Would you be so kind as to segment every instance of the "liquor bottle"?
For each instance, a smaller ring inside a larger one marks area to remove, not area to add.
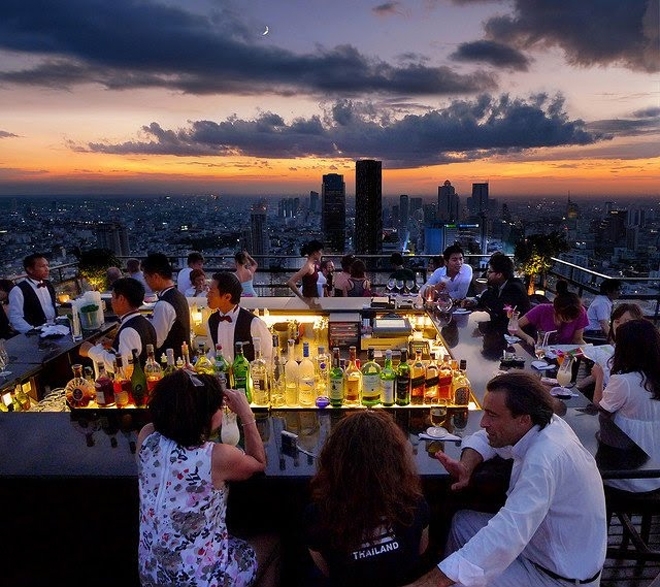
[[[344,372],[344,378],[345,382],[344,389],[344,403],[347,405],[358,405],[360,402],[362,390],[362,374],[357,364],[357,355],[355,346],[349,346],[349,358],[348,363]]]
[[[244,393],[247,399],[248,403],[252,403],[252,396],[250,384],[250,364],[244,355],[242,342],[235,342],[235,355],[231,369],[233,381],[232,385],[233,389],[240,390]]]
[[[208,357],[205,351],[205,347],[203,341],[198,344],[197,358],[194,364],[194,369],[196,373],[214,375],[215,373],[215,368],[214,364]]]
[[[285,369],[284,362],[282,358],[279,343],[279,335],[273,335],[273,346],[272,365],[270,381],[270,402],[272,408],[281,407],[285,405],[285,390],[286,386],[285,377]]]
[[[114,390],[112,381],[105,371],[105,366],[103,362],[97,362],[96,364],[98,375],[94,383],[95,389],[96,402],[99,407],[107,407],[114,406],[115,404]]]
[[[435,353],[431,352],[429,362],[426,367],[425,378],[425,403],[432,404],[438,396],[438,381],[439,369],[435,357]]]
[[[396,373],[393,367],[392,360],[392,351],[388,349],[385,354],[385,359],[384,366],[380,374],[380,396],[382,405],[387,407],[395,405],[395,391]]]
[[[380,382],[381,368],[375,360],[375,352],[373,347],[369,347],[367,351],[367,362],[361,367],[362,375],[362,405],[369,406],[373,406],[380,403],[381,395]]]
[[[424,400],[426,373],[426,368],[422,360],[422,351],[417,349],[415,359],[411,367],[411,403],[414,405],[419,405],[423,404]]]
[[[115,361],[113,385],[116,407],[121,408],[125,407],[131,402],[131,387],[130,380],[126,377],[123,364],[123,359],[121,356],[117,356]]]
[[[133,370],[133,358],[132,353],[128,358],[123,367],[125,376],[130,380],[132,376]]]
[[[174,351],[171,347],[166,350],[166,359],[167,365],[164,371],[164,376],[169,375],[175,372],[177,368],[175,362]]]
[[[309,344],[306,340],[303,344],[303,357],[298,367],[298,401],[301,406],[308,407],[314,405],[316,397],[315,392],[315,378],[316,376],[314,364],[310,357],[309,350]]]
[[[164,351],[162,354],[161,352],[160,362],[161,368],[163,372],[164,376],[166,373],[168,364],[167,357],[166,353]]]
[[[287,406],[294,406],[298,405],[299,368],[299,366],[295,358],[295,339],[288,339],[288,357],[285,366],[285,381],[286,385],[285,392],[285,400]]]
[[[88,406],[91,400],[95,398],[95,389],[93,384],[83,376],[83,364],[72,364],[73,378],[67,384],[65,390],[66,399],[70,406],[75,407],[84,407]]]
[[[333,407],[340,407],[343,405],[344,397],[344,375],[340,359],[340,349],[335,347],[332,352],[332,367],[330,373],[330,405]]]
[[[252,396],[254,404],[258,406],[269,406],[268,379],[268,367],[266,361],[262,356],[261,343],[260,337],[253,337],[253,341],[255,356],[254,360],[250,364],[250,369],[252,380]]]
[[[189,349],[189,345],[184,341],[181,347],[181,358],[183,362],[182,368],[192,371],[195,369],[191,362],[190,357]]]
[[[460,362],[458,371],[454,380],[453,389],[453,400],[455,405],[460,406],[468,406],[471,392],[471,385],[466,373],[467,361],[463,358]]]
[[[318,353],[316,359],[316,384],[317,396],[322,396],[329,397],[329,393],[331,358],[325,351],[325,346],[318,346]]]
[[[19,383],[15,387],[15,395],[18,402],[21,408],[21,411],[29,411],[31,406],[31,400],[29,395],[23,390],[23,386]]]
[[[131,376],[131,382],[134,404],[135,402],[136,407],[145,407],[148,399],[147,384],[146,377],[138,356],[137,349],[132,349],[133,365],[133,372]]]
[[[452,371],[448,355],[444,355],[443,361],[439,367],[438,378],[438,398],[449,401],[453,400],[452,389],[453,371]]]
[[[219,342],[215,347],[214,369],[214,373],[220,382],[223,389],[229,384],[229,365],[223,354],[221,345]]]
[[[147,358],[144,368],[145,377],[146,377],[148,395],[151,395],[152,391],[159,380],[162,379],[163,375],[162,369],[155,359],[154,346],[151,344],[146,344]]]
[[[411,383],[411,368],[407,361],[408,356],[408,352],[406,348],[402,348],[400,352],[401,353],[400,360],[396,370],[396,404],[400,406],[405,406],[410,404]]]
[[[11,402],[11,406],[10,411],[16,412],[20,412],[23,410],[22,409],[21,405],[16,396],[16,392],[15,387],[14,389],[10,391]]]

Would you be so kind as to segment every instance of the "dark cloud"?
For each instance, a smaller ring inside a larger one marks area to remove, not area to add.
[[[382,16],[403,15],[407,13],[403,8],[401,2],[397,1],[390,1],[378,5],[372,8],[372,12],[378,16]]]
[[[342,156],[346,158],[373,157],[383,160],[389,167],[417,167],[445,162],[473,160],[499,153],[511,153],[533,148],[591,144],[605,137],[600,133],[587,130],[581,120],[569,120],[564,110],[563,98],[538,95],[525,99],[514,99],[506,95],[497,97],[484,94],[474,101],[454,101],[447,108],[430,110],[422,114],[395,118],[368,104],[346,100],[339,101],[329,108],[325,117],[298,118],[287,124],[279,115],[269,112],[263,113],[253,120],[245,120],[233,117],[221,122],[205,121],[192,122],[189,127],[177,130],[165,130],[157,122],[142,128],[143,139],[119,144],[100,143],[90,144],[80,149],[98,152],[120,154],[164,154],[182,156],[204,156],[239,155],[268,158],[331,157]]]
[[[458,61],[475,62],[487,63],[498,68],[504,68],[521,71],[528,71],[529,59],[522,53],[516,49],[495,41],[482,40],[478,41],[460,44],[457,50],[449,57]]]
[[[635,136],[660,133],[660,108],[656,107],[652,107],[634,112],[630,117],[595,121],[591,122],[584,126],[590,131],[593,132],[606,134],[612,136]],[[656,154],[660,157],[660,146],[656,146]]]
[[[0,130],[0,138],[16,138],[19,136],[15,134],[7,131]]]
[[[4,0],[0,5],[0,48],[30,57],[30,65],[21,69],[0,67],[0,82],[67,88],[82,83],[96,83],[112,89],[159,87],[195,94],[259,94],[267,92],[289,95],[300,94],[317,95],[338,94],[356,96],[365,93],[386,93],[404,95],[450,95],[494,90],[497,81],[494,75],[480,71],[462,75],[447,67],[428,67],[420,60],[399,65],[389,64],[376,57],[363,55],[354,46],[344,45],[331,48],[318,48],[315,52],[301,55],[262,42],[261,37],[244,24],[237,15],[225,9],[206,17],[180,8],[138,0],[72,0],[50,3],[43,0]]]
[[[556,46],[562,49],[568,62],[578,66],[617,65],[633,70],[652,73],[660,71],[660,23],[659,4],[657,0],[515,0],[513,14],[490,18],[484,26],[489,39],[514,46],[521,50]]]

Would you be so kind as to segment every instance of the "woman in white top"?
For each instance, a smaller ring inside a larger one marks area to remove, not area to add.
[[[258,264],[250,255],[246,250],[244,250],[235,254],[235,272],[242,286],[242,296],[249,297],[257,297],[256,291],[254,288],[254,276],[258,268]]]
[[[660,333],[652,322],[643,319],[630,321],[620,326],[616,332],[616,346],[611,365],[611,375],[606,387],[602,388],[603,368],[596,363],[592,370],[596,380],[593,402],[605,411],[613,414],[614,422],[620,428],[653,459],[660,459]],[[660,478],[652,479],[634,479],[606,480],[606,484],[617,489],[637,493],[654,491],[660,489]]]

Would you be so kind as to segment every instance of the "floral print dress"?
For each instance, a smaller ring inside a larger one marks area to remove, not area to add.
[[[145,440],[139,452],[138,461],[140,507],[140,530],[138,551],[140,579],[143,587],[230,587],[242,587],[250,585],[255,580],[257,564],[254,550],[245,541],[229,536],[226,525],[227,487],[217,489],[213,487],[211,472],[212,454],[214,443],[210,442],[195,448],[184,448],[157,432],[153,432]]]

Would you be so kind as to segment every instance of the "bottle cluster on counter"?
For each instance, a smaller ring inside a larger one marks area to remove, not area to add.
[[[263,358],[260,338],[253,338],[255,356],[253,361],[248,361],[243,352],[243,343],[236,343],[233,363],[227,362],[220,344],[216,345],[214,355],[205,351],[204,345],[200,344],[196,355],[191,358],[188,345],[184,343],[179,357],[175,360],[174,349],[167,349],[161,358],[161,365],[155,359],[153,345],[147,345],[147,358],[143,367],[136,350],[126,366],[118,356],[112,373],[106,373],[103,364],[97,364],[97,378],[90,373],[84,375],[82,364],[72,365],[73,377],[66,386],[67,401],[72,408],[99,407],[145,407],[156,383],[165,375],[182,368],[218,377],[222,385],[241,390],[253,407],[277,408],[298,407],[356,407],[429,405],[440,402],[450,405],[467,406],[471,395],[470,384],[465,373],[466,361],[458,363],[445,355],[439,363],[432,351],[428,360],[422,360],[422,352],[417,350],[411,358],[407,348],[399,349],[399,360],[394,364],[394,350],[386,350],[383,367],[376,361],[374,348],[368,348],[366,362],[361,365],[355,346],[349,346],[347,357],[342,357],[340,348],[335,347],[329,355],[324,346],[319,346],[315,355],[311,355],[309,342],[302,342],[302,358],[296,358],[295,340],[289,338],[285,356],[280,347],[278,335],[274,335],[272,361]]]

